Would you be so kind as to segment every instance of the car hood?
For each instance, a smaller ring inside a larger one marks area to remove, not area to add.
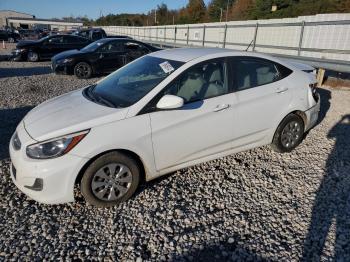
[[[76,49],[74,50],[70,50],[62,52],[56,55],[51,59],[55,60],[59,60],[71,57],[75,57],[74,56],[82,54],[82,52]]]
[[[37,141],[41,141],[80,131],[88,129],[111,122],[120,120],[125,118],[128,110],[127,108],[118,109],[97,104],[84,97],[83,92],[83,88],[52,99],[45,102],[36,107],[27,114],[24,119],[24,126],[30,136]]]
[[[40,41],[34,40],[22,40],[17,43],[17,48],[21,48],[23,47],[36,45],[40,43]]]

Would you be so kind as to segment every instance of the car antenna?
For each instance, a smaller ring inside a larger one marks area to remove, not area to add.
[[[253,42],[255,40],[252,40],[249,44],[245,51],[249,51],[248,50]]]

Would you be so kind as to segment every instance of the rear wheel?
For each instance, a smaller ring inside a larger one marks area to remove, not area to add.
[[[298,116],[294,114],[290,114],[281,122],[276,131],[271,145],[274,151],[282,153],[291,151],[295,148],[301,143],[303,139],[304,129],[304,123],[302,119]]]
[[[28,61],[32,62],[36,62],[39,61],[39,57],[38,53],[31,51],[29,51],[27,57]]]
[[[93,162],[92,162],[83,175],[81,182],[81,191],[86,201],[94,206],[103,207],[113,206],[125,201],[131,197],[138,187],[140,174],[139,167],[136,161],[128,156],[118,152],[110,152],[98,158]]]
[[[88,63],[84,62],[80,62],[76,64],[74,68],[74,73],[76,77],[86,79],[86,78],[90,78],[92,74],[92,69],[90,65]]]

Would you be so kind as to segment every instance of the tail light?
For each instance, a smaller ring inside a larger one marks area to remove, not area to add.
[[[317,103],[318,101],[317,87],[317,83],[316,82],[314,83],[309,84],[309,86],[311,90],[312,96]]]

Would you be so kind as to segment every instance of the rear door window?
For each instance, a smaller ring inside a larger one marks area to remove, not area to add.
[[[113,41],[115,42],[110,42],[101,47],[99,50],[101,52],[107,53],[112,52],[122,52],[124,49],[124,44],[119,41]]]
[[[51,44],[60,44],[64,43],[64,37],[62,36],[56,36],[51,38],[47,41]]]
[[[255,87],[272,83],[280,80],[286,77],[293,72],[292,70],[272,61],[266,59],[246,57],[232,57],[231,60],[231,72],[234,89],[237,91],[239,91]]]
[[[72,44],[81,43],[87,42],[87,40],[83,38],[79,37],[69,36],[64,36],[64,43],[68,44]]]

